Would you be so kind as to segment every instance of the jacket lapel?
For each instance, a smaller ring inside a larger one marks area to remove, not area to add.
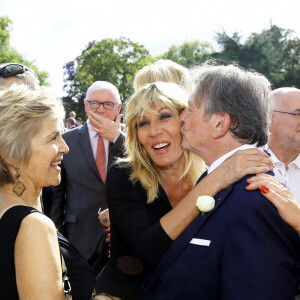
[[[86,123],[80,128],[79,133],[79,138],[78,136],[79,141],[79,144],[86,159],[90,165],[91,168],[95,173],[99,179],[99,180],[103,180],[100,177],[99,171],[98,171],[95,160],[93,154],[88,130],[87,123]]]
[[[228,189],[224,190],[219,193],[214,197],[215,201],[215,208],[210,212],[204,215],[200,214],[198,216],[185,230],[173,243],[167,251],[165,255],[161,258],[154,270],[154,271],[149,278],[145,286],[145,292],[152,287],[155,282],[159,279],[160,275],[164,273],[169,267],[177,257],[185,248],[196,234],[207,221],[215,212],[225,201],[232,190],[232,185]],[[200,180],[205,176],[199,178],[199,182]]]

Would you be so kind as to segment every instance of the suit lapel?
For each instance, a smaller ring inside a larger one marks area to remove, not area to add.
[[[203,216],[200,213],[198,216],[185,230],[173,243],[167,251],[165,255],[161,258],[150,277],[146,284],[145,289],[145,293],[155,283],[162,273],[163,273],[167,270],[172,263],[177,257],[185,248],[196,234],[207,221],[215,212],[225,201],[232,190],[232,185],[228,189],[224,190],[219,193],[214,197],[215,201],[215,208],[211,212],[207,213]],[[207,175],[203,174],[200,178],[199,181]]]
[[[86,159],[90,165],[91,168],[95,173],[99,179],[99,180],[103,180],[100,177],[93,154],[88,131],[87,123],[86,123],[80,128],[79,133],[78,141],[79,139],[79,144]]]

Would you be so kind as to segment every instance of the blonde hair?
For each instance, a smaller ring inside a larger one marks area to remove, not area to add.
[[[188,77],[189,72],[187,68],[172,61],[167,59],[161,59],[150,65],[144,67],[136,73],[133,83],[134,90],[140,89],[139,88],[146,84],[160,81],[165,82],[172,82],[177,84],[182,85],[184,78]]]
[[[14,84],[8,89],[0,91],[0,185],[7,183],[13,183],[14,179],[9,170],[8,165],[5,159],[18,163],[22,161],[27,164],[29,160],[31,152],[31,142],[33,137],[40,129],[44,121],[50,118],[60,120],[63,130],[63,120],[65,113],[62,101],[50,94],[43,88],[37,90],[33,90],[26,85],[22,84]]]
[[[135,183],[138,179],[147,192],[147,203],[153,202],[158,195],[158,184],[162,182],[162,176],[146,150],[139,141],[137,131],[139,122],[145,112],[158,113],[152,108],[157,105],[162,105],[172,111],[180,123],[179,115],[187,106],[188,94],[178,85],[173,83],[158,82],[145,85],[136,91],[129,99],[126,104],[125,122],[127,131],[125,142],[126,157],[118,162],[124,162],[131,167],[132,170],[130,179]],[[187,151],[184,151],[185,164],[183,173],[181,174],[181,178],[188,176],[194,186],[204,168],[204,163],[199,157]]]

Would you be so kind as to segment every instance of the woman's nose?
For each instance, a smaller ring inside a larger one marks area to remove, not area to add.
[[[160,125],[155,123],[154,124],[152,123],[150,127],[150,132],[151,136],[155,136],[161,133],[162,131],[162,129]]]

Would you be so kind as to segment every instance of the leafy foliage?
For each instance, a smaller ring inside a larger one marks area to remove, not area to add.
[[[300,86],[300,39],[294,35],[292,30],[280,28],[272,24],[269,29],[265,29],[260,33],[253,33],[246,39],[245,44],[241,43],[241,37],[235,32],[232,37],[228,36],[224,31],[217,34],[217,41],[222,49],[219,53],[213,53],[213,57],[227,61],[235,61],[243,65],[244,67],[254,69],[263,74],[268,78],[275,88],[286,86],[295,87]]]
[[[4,63],[11,62],[23,64],[31,68],[35,71],[39,78],[41,86],[42,85],[50,85],[47,81],[48,77],[48,73],[44,71],[40,71],[36,65],[35,62],[26,60],[21,54],[10,45],[10,36],[11,26],[13,23],[11,19],[10,20],[7,16],[1,17],[0,15],[0,63]]]
[[[190,67],[202,63],[207,57],[210,53],[214,52],[213,46],[206,42],[195,41],[191,42],[186,42],[179,46],[174,45],[170,47],[168,51],[157,58],[169,59],[173,61],[186,67]]]
[[[124,37],[118,39],[104,39],[99,42],[93,41],[89,43],[87,47],[83,50],[82,54],[73,61],[66,63],[64,67],[65,71],[65,82],[64,89],[68,96],[64,98],[68,110],[75,109],[80,117],[85,118],[83,101],[86,91],[93,82],[99,80],[108,81],[115,85],[119,90],[120,94],[123,99],[127,99],[132,91],[132,84],[135,73],[141,68],[152,61],[152,58],[147,50],[143,46]]]

